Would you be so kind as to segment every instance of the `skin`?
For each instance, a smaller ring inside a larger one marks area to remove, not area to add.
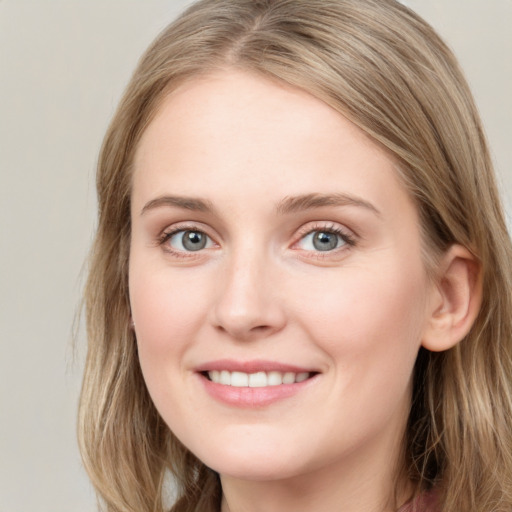
[[[144,134],[136,153],[133,182],[129,287],[141,366],[151,397],[170,429],[193,453],[222,476],[223,512],[338,511],[379,512],[393,510],[390,499],[410,402],[412,372],[417,352],[426,338],[434,311],[439,311],[440,291],[428,278],[422,256],[418,211],[398,178],[394,160],[341,115],[307,93],[247,73],[226,70],[183,84],[168,96]],[[263,406],[239,407],[220,402],[205,391],[204,380],[196,371],[202,364],[221,359],[249,362],[258,359],[290,364],[319,373],[294,395]],[[338,204],[325,204],[284,211],[290,197],[315,193],[345,198]],[[174,229],[198,230],[209,236],[205,249],[186,252],[179,233],[164,241],[165,234]],[[351,243],[333,235],[339,246],[331,251],[318,251],[306,234],[335,229],[350,237]],[[198,204],[160,200],[169,195],[203,200],[208,210],[190,209]]]

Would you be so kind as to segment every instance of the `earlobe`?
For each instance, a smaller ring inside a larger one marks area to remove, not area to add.
[[[477,258],[463,246],[453,245],[442,257],[437,278],[432,294],[428,321],[422,343],[423,347],[431,351],[442,351],[450,349],[462,340],[469,332],[478,314],[482,298],[482,285],[481,266]]]

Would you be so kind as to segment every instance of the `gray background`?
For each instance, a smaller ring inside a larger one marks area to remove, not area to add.
[[[103,133],[138,57],[150,41],[188,2],[181,0],[0,0],[0,431],[0,512],[94,512],[96,502],[80,462],[75,439],[75,419],[85,340],[80,328],[76,352],[72,345],[72,327],[83,283],[83,263],[95,225],[94,168]],[[512,0],[409,0],[404,2],[418,11],[438,29],[458,55],[467,74],[485,122],[506,202],[512,201],[511,129],[512,107]]]

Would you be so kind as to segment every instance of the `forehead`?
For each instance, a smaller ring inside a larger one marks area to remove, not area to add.
[[[222,71],[185,82],[167,96],[142,137],[136,152],[134,170],[134,197],[170,193],[169,187],[183,195],[212,194],[229,198],[236,194],[241,197],[260,193],[267,197],[273,193],[291,195],[315,192],[331,193],[335,187],[359,195],[382,196],[391,191],[405,193],[398,181],[394,159],[363,132],[331,107],[304,91],[249,73],[237,71]]]

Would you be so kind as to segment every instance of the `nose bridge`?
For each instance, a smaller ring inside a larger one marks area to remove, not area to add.
[[[276,283],[272,278],[274,271],[272,260],[267,252],[262,246],[256,247],[249,242],[233,249],[225,259],[223,271],[219,274],[217,299],[214,308],[214,322],[216,327],[228,333],[236,339],[245,339],[260,334],[268,334],[281,329],[284,324],[283,306],[279,300],[276,288]]]

